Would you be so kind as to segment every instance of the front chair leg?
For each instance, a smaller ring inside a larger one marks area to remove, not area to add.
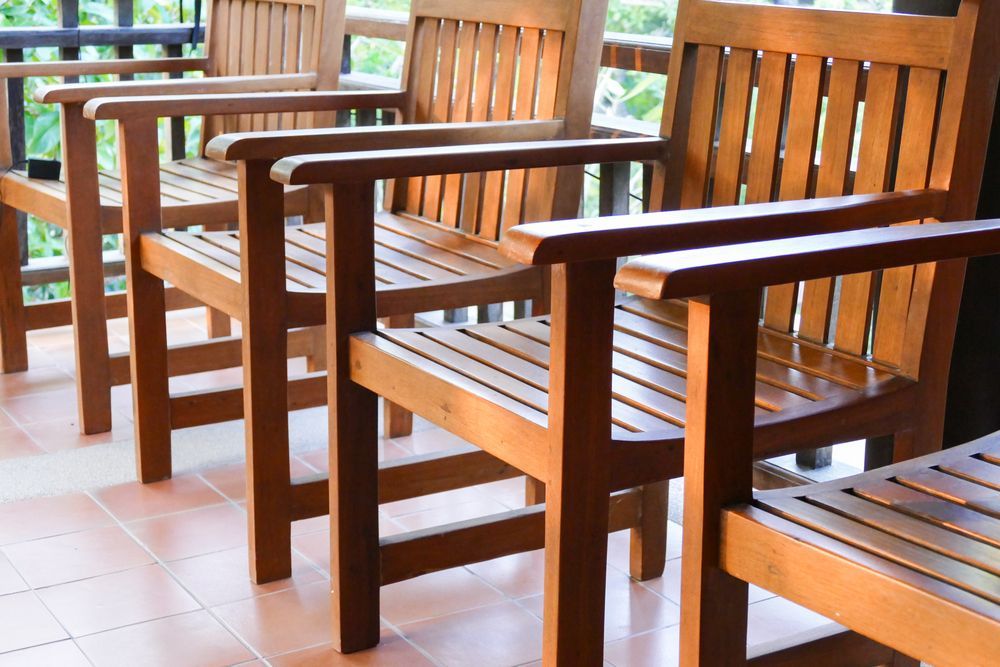
[[[111,380],[106,317],[99,185],[97,177],[96,137],[94,122],[83,118],[80,105],[65,105],[62,116],[63,145],[65,152],[65,167],[68,223],[68,252],[72,318],[75,343],[77,396],[82,432],[89,435],[111,430]]]
[[[17,211],[9,206],[0,204],[0,374],[27,371],[28,362],[25,311],[21,280],[20,249],[17,225]]]
[[[145,483],[165,479],[171,476],[171,427],[164,280],[143,270],[140,243],[143,232],[157,233],[161,230],[156,120],[138,119],[119,123],[119,140],[123,177],[125,243],[130,337],[131,346],[130,365],[133,391],[137,468],[139,480]]]
[[[630,574],[635,580],[644,581],[661,576],[665,567],[667,539],[667,517],[669,494],[669,482],[663,481],[641,487],[641,511],[639,524],[630,530]]]

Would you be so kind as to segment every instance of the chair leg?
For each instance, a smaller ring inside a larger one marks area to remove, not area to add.
[[[644,581],[661,576],[665,567],[667,538],[667,520],[669,489],[669,482],[664,481],[642,487],[640,524],[630,530],[630,574],[635,580]]]
[[[287,405],[288,383],[286,355],[277,352],[287,348],[287,335],[283,322],[261,322],[245,317],[243,324],[243,358],[247,493],[250,568],[253,581],[259,584],[291,577],[291,483],[289,467],[290,456]]]
[[[384,435],[389,438],[403,437],[411,434],[413,426],[413,416],[411,412],[387,399],[384,403]],[[407,315],[396,315],[383,318],[385,325],[390,328],[411,328],[415,326],[415,319],[413,314]]]
[[[525,476],[525,505],[528,506],[545,503],[545,484],[541,481],[530,476]]]
[[[206,324],[208,337],[212,339],[219,338],[228,337],[232,335],[232,324],[231,319],[228,314],[210,307],[206,307]]]
[[[317,326],[311,328],[312,349],[306,358],[307,372],[325,372],[327,369],[326,344],[326,326]]]
[[[0,373],[9,373],[25,371],[28,367],[26,327],[24,301],[21,283],[20,249],[17,227],[17,211],[11,207],[0,204]]]
[[[86,434],[107,432],[112,428],[110,358],[106,318],[102,244],[100,230],[77,225],[68,234],[69,275],[71,290],[71,307],[75,348],[77,397],[81,431]]]

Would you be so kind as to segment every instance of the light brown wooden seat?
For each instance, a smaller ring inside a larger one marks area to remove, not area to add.
[[[416,304],[426,304],[426,309],[468,305],[479,300],[490,301],[494,298],[527,299],[542,292],[541,274],[529,271],[499,253],[496,243],[411,216],[382,212],[376,216],[375,238],[378,260],[376,279],[379,291],[389,297],[382,310],[386,315],[402,308],[401,314],[409,314]],[[289,306],[289,318],[300,325],[321,324],[325,321],[326,264],[326,229],[324,224],[306,224],[285,229],[285,261],[286,289],[292,296]],[[195,262],[215,271],[225,283],[215,288],[219,304],[238,302],[241,288],[239,231],[226,232],[170,232],[143,237],[143,244],[160,248],[149,253],[184,254],[186,261]],[[198,277],[180,270],[174,281],[181,290],[195,293],[199,290]]]
[[[656,540],[663,527],[664,480],[685,473],[685,560],[712,564],[713,524],[699,532],[706,506],[732,499],[690,467],[692,441],[719,443],[704,465],[751,488],[753,460],[802,449],[893,434],[893,455],[901,460],[939,447],[944,393],[963,268],[961,262],[922,264],[987,251],[997,240],[999,224],[912,224],[969,219],[975,211],[994,96],[981,93],[1000,71],[993,54],[1000,31],[1000,9],[992,2],[965,0],[957,19],[883,15],[699,0],[681,0],[662,127],[667,149],[655,161],[651,207],[665,211],[642,216],[549,222],[514,227],[501,239],[500,252],[527,265],[552,266],[552,312],[547,324],[537,321],[401,332],[376,329],[377,295],[369,280],[376,262],[367,233],[373,180],[504,167],[531,168],[598,162],[603,143],[562,142],[412,150],[408,155],[304,155],[279,161],[270,172],[280,184],[328,183],[328,364],[330,375],[330,494],[334,637],[340,650],[352,651],[378,642],[379,584],[543,545],[546,549],[544,660],[551,665],[602,664],[606,531],[632,527],[634,545]],[[374,459],[376,394],[394,401],[545,483],[544,528],[539,509],[379,539],[375,510],[387,476]],[[702,272],[671,274],[686,290],[665,282],[658,258],[631,262],[614,283],[617,258],[704,247],[675,261],[717,261],[723,277],[703,289]],[[803,274],[772,272],[760,283],[729,244],[788,238],[756,249],[764,258],[806,248]],[[724,316],[716,320],[701,300],[688,301],[685,344],[682,307],[638,301],[616,308],[613,285],[640,298],[663,300],[723,291]],[[711,624],[715,613],[727,623],[732,605],[698,606],[699,593],[717,572],[685,579],[683,615]],[[814,390],[816,399],[764,414],[774,382],[754,382],[778,369],[793,377],[797,396]],[[745,642],[709,631],[705,663],[738,664],[745,659]],[[725,443],[734,433],[743,438],[741,459],[730,459]],[[840,242],[849,261],[828,262],[823,250]],[[472,342],[496,348],[515,342],[526,349],[472,352]],[[633,563],[663,555],[636,548]],[[548,357],[548,371],[523,356]]]
[[[236,220],[238,216],[238,188],[235,164],[199,157],[161,164],[160,172],[160,192],[164,223],[168,227],[218,225],[219,220]],[[51,181],[28,178],[24,170],[13,170],[0,181],[0,198],[15,210],[28,210],[47,221],[67,228],[66,191],[65,180]],[[122,229],[122,188],[120,171],[101,171],[98,175],[102,232],[106,234],[120,233]],[[306,188],[291,188],[285,200],[285,210],[287,216],[302,216],[310,212]]]
[[[129,246],[132,341],[138,341],[132,357],[133,372],[145,379],[135,384],[138,476],[144,483],[171,475],[171,428],[246,416],[251,573],[258,583],[291,575],[291,522],[326,512],[327,481],[289,479],[287,410],[325,403],[325,378],[314,361],[307,376],[289,379],[285,351],[305,344],[299,327],[326,324],[326,267],[330,252],[325,226],[286,230],[276,203],[281,186],[270,178],[271,167],[282,155],[331,150],[349,157],[353,151],[377,149],[385,162],[406,161],[418,147],[514,140],[540,144],[588,137],[600,55],[607,0],[567,0],[530,5],[519,1],[415,0],[412,5],[401,91],[352,94],[353,108],[398,109],[400,123],[389,127],[237,133],[215,137],[206,150],[208,157],[236,161],[239,176],[240,222],[238,234],[164,233],[161,213],[142,199],[128,196],[129,187],[145,193],[156,187],[155,168],[147,147],[155,145],[157,116],[215,109],[241,109],[250,102],[239,96],[137,100],[94,100],[86,111],[92,119],[120,119]],[[506,231],[522,222],[571,217],[578,209],[584,174],[581,168],[520,170],[498,166],[464,178],[432,172],[386,183],[383,212],[365,208],[370,197],[327,198],[326,208],[347,206],[337,215],[366,217],[365,235],[379,256],[379,271],[363,279],[379,291],[378,314],[392,326],[411,326],[418,312],[529,299],[541,313],[547,308],[545,272],[501,258],[496,247]],[[242,321],[244,386],[171,397],[167,381],[172,370],[165,356],[164,282]],[[419,495],[431,486],[510,477],[515,472],[488,458],[464,453],[394,471],[398,481],[388,493]],[[657,138],[609,143],[602,156],[614,161],[658,156],[664,143]],[[386,432],[393,436],[410,431],[411,414],[390,403],[386,411]],[[313,104],[311,96],[293,93],[272,99],[253,99],[252,104]]]
[[[208,4],[206,58],[0,64],[0,77],[57,76],[203,71],[206,78],[55,86],[39,88],[36,101],[61,105],[63,140],[63,181],[29,179],[24,170],[0,170],[0,211],[4,215],[0,245],[0,302],[0,371],[13,372],[27,369],[26,330],[73,323],[76,348],[76,374],[80,427],[83,433],[97,433],[111,429],[111,386],[129,382],[127,355],[109,355],[105,317],[123,316],[124,294],[105,296],[101,235],[122,233],[123,225],[123,194],[120,174],[114,171],[97,172],[95,123],[83,117],[83,105],[98,96],[145,96],[178,93],[198,94],[292,90],[329,90],[336,87],[340,70],[345,14],[344,0],[268,0],[264,1],[214,0]],[[235,164],[209,158],[202,152],[197,156],[160,165],[160,197],[164,226],[224,228],[238,220],[238,201]],[[20,264],[14,219],[19,210],[66,229],[73,242],[67,246],[72,298],[67,302],[24,305],[21,290]],[[308,112],[204,116],[201,146],[223,131],[332,125],[332,114]],[[209,337],[222,338],[205,348],[205,358],[216,357],[221,346],[239,347],[239,341],[229,338],[230,319],[217,312],[209,312]],[[290,216],[320,217],[303,188],[294,188],[285,199],[284,212]],[[7,113],[0,120],[0,167],[12,166],[7,139]],[[169,307],[190,307],[199,301],[172,291]],[[194,354],[190,348],[183,354],[190,360]]]

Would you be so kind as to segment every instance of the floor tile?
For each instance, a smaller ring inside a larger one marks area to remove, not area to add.
[[[374,667],[417,667],[434,665],[426,657],[399,635],[387,628],[383,628],[379,645],[372,649],[347,655],[337,652],[330,643],[274,657],[268,659],[273,667],[338,667],[352,665]]]
[[[3,552],[0,550],[0,596],[23,591],[28,590],[29,586],[15,569]]]
[[[390,517],[397,517],[433,509],[445,507],[452,507],[466,503],[481,501],[487,502],[491,500],[487,494],[479,487],[467,487],[458,489],[416,497],[383,504],[379,508]]]
[[[26,648],[67,638],[66,632],[32,591],[0,596],[0,626],[3,630],[0,634],[0,653]]]
[[[412,435],[390,439],[393,443],[414,454],[422,454],[442,451],[459,447],[468,447],[468,443],[464,440],[455,435],[436,427],[419,430],[415,428]]]
[[[483,667],[518,665],[542,658],[542,625],[539,619],[513,602],[505,602],[500,604],[461,612],[407,625],[400,628],[405,637],[426,651],[443,665],[461,667],[472,665]]]
[[[544,578],[544,549],[530,552],[515,554],[467,566],[469,570],[482,578],[512,598],[518,598],[535,595],[539,595],[543,592]]]
[[[439,507],[406,515],[395,517],[394,521],[408,530],[416,530],[465,520],[508,511],[505,506],[492,499],[484,497],[473,501]]]
[[[6,413],[2,408],[2,405],[0,405],[0,429],[13,428],[17,426],[16,422],[9,416]]]
[[[17,458],[36,455],[45,453],[45,450],[41,447],[31,438],[29,434],[20,427],[13,426],[6,428],[0,428],[0,460]]]
[[[26,581],[35,589],[120,571],[152,563],[152,557],[122,529],[116,525],[99,528],[25,542],[4,547],[4,552]]]
[[[629,637],[619,641],[608,644],[605,649],[605,659],[616,667],[677,667],[679,663],[679,626],[673,626],[640,635]]]
[[[102,504],[119,520],[125,522],[225,503],[226,499],[210,487],[197,476],[189,475],[148,484],[140,484],[132,482],[94,491],[94,496]]]
[[[246,548],[237,548],[171,562],[166,565],[184,587],[206,606],[212,607],[286,589],[298,585],[303,585],[327,579],[325,575],[317,570],[299,555],[293,554],[292,577],[257,586],[250,580],[248,568],[248,552]]]
[[[4,401],[4,409],[16,422],[22,425],[59,418],[72,417],[77,415],[76,390],[71,388],[10,398]]]
[[[64,640],[8,653],[0,654],[0,667],[91,667],[91,664],[72,640]]]
[[[297,533],[293,528],[293,536],[292,540],[293,548],[314,564],[328,574],[330,569],[329,530],[327,529],[305,533]],[[379,513],[379,532],[381,537],[405,532],[405,529],[389,518]],[[323,517],[327,522],[329,517]]]
[[[5,374],[0,374],[0,400],[6,400],[22,396],[69,389],[74,389],[74,380],[70,375],[53,366],[37,368],[29,367],[28,371]]]
[[[122,415],[119,411],[113,410],[111,431],[90,435],[84,435],[80,433],[79,421],[76,414],[26,424],[23,429],[46,451],[52,453],[131,439],[133,435],[133,428],[126,415]]]
[[[605,641],[614,641],[627,636],[677,624],[680,620],[680,609],[678,605],[652,592],[622,573],[612,568],[608,568],[605,602]],[[543,610],[543,596],[534,596],[520,602],[541,619]]]
[[[463,568],[453,568],[381,587],[380,595],[381,615],[391,623],[398,626],[415,621],[498,603],[504,601],[503,594]]]
[[[812,632],[824,626],[833,625],[832,621],[792,602],[777,596],[749,605],[747,642],[749,647],[786,639],[796,634]]]
[[[238,502],[246,501],[246,484],[245,467],[242,463],[215,468],[201,472],[200,476],[209,484],[229,499]],[[293,479],[302,476],[314,475],[315,471],[311,469],[301,461],[293,457],[290,461],[290,473]]]
[[[200,605],[159,565],[150,565],[126,571],[38,590],[39,597],[72,635],[76,637],[195,610]]]
[[[120,628],[84,637],[78,640],[80,646],[96,667],[127,667],[138,665],[145,667],[172,667],[178,665],[189,667],[220,667],[237,664],[253,659],[255,655],[206,611],[197,611]]]
[[[629,573],[630,567],[630,530],[613,532],[609,537],[607,558],[609,564],[622,572]],[[666,558],[668,561],[681,557],[682,528],[677,524],[668,520],[668,526]]]
[[[170,561],[246,545],[247,536],[246,514],[232,505],[219,505],[129,523],[127,527],[136,537],[160,559]]]
[[[112,524],[114,519],[85,494],[70,494],[62,496],[33,499],[0,505],[0,545],[47,537]]]
[[[324,581],[216,607],[212,611],[237,635],[265,657],[330,642],[330,601],[329,584]]]

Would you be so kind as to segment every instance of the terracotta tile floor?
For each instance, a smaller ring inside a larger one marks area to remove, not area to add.
[[[542,552],[520,554],[387,586],[382,591],[382,643],[376,649],[351,656],[339,656],[329,645],[328,534],[325,518],[310,520],[295,525],[293,578],[262,586],[252,585],[246,574],[245,518],[242,465],[228,465],[148,486],[133,484],[0,505],[0,665],[221,665],[240,664],[303,665],[516,665],[536,663],[541,656]],[[112,433],[87,437],[77,434],[72,385],[73,361],[70,332],[64,328],[31,334],[32,369],[24,374],[0,376],[0,460],[67,450],[131,437],[128,388],[115,391],[115,428]],[[640,584],[628,579],[628,533],[610,536],[607,585],[606,661],[614,666],[672,665],[677,663],[680,525],[670,524],[667,570],[662,578]],[[520,506],[520,479],[385,505],[380,516],[383,535]],[[757,588],[751,591],[750,644],[761,644],[827,624],[823,619]],[[437,450],[454,444],[454,438],[427,427],[410,437],[382,442],[383,459]],[[201,328],[199,312],[187,311],[170,315],[171,338],[190,341]],[[325,469],[325,453],[314,450],[291,461],[296,474]],[[202,375],[191,386],[232,381],[232,372]],[[116,346],[124,346],[126,331],[120,321],[110,327]]]

